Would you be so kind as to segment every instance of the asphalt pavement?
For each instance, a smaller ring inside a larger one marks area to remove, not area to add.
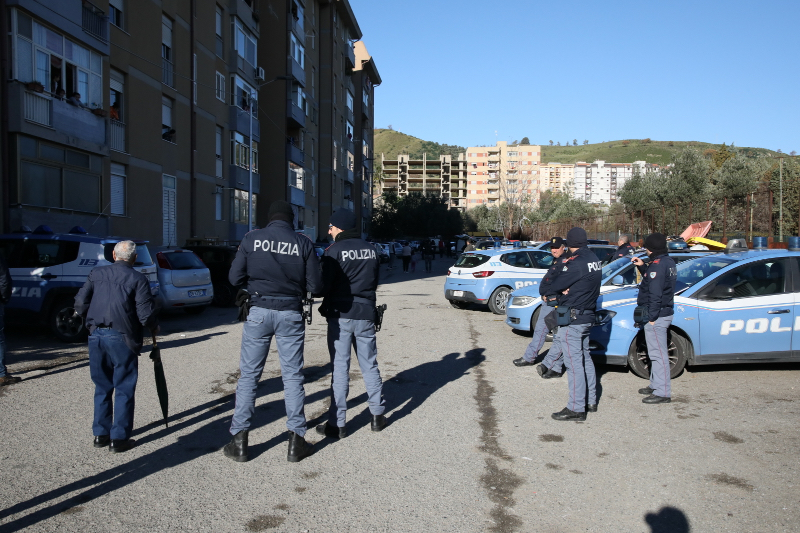
[[[533,367],[512,366],[531,338],[514,332],[486,309],[455,310],[442,295],[445,270],[453,261],[437,258],[433,273],[404,273],[384,267],[378,302],[389,305],[377,343],[389,424],[381,433],[370,432],[366,396],[357,363],[352,364],[347,438],[340,441],[322,438],[312,428],[326,419],[330,374],[323,319],[316,312],[306,337],[306,413],[315,454],[296,464],[286,462],[286,431],[280,371],[273,346],[258,391],[257,407],[250,436],[251,461],[234,464],[219,451],[227,441],[236,383],[241,326],[233,309],[209,308],[199,317],[179,314],[163,317],[160,345],[170,392],[170,427],[162,425],[150,360],[143,353],[136,399],[135,448],[119,455],[92,448],[92,387],[85,346],[64,346],[40,331],[7,328],[10,369],[24,381],[0,389],[1,434],[0,441],[0,531],[214,531],[368,532],[591,531],[673,532],[700,531],[798,531],[800,520],[797,449],[799,444],[800,365],[767,365],[705,368],[685,373],[673,382],[673,403],[664,405],[643,405],[636,390],[648,383],[621,368],[600,368],[599,410],[582,423],[554,421],[549,417],[567,402],[567,379],[541,380]]]

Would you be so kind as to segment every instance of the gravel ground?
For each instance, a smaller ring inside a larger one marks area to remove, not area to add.
[[[716,367],[685,373],[673,382],[673,404],[644,406],[636,390],[647,383],[620,368],[601,368],[599,411],[582,423],[553,421],[549,415],[567,404],[566,378],[542,381],[533,367],[515,368],[510,361],[521,354],[530,338],[512,333],[499,316],[480,310],[452,310],[441,294],[447,259],[436,260],[434,274],[387,272],[378,299],[389,306],[378,341],[389,425],[382,433],[371,433],[365,392],[357,364],[352,365],[348,438],[338,441],[324,439],[311,429],[306,438],[315,444],[315,455],[295,464],[287,463],[285,416],[277,353],[270,354],[261,383],[250,439],[251,461],[234,464],[218,451],[227,441],[237,374],[241,325],[235,322],[235,309],[210,308],[201,316],[172,315],[163,318],[162,354],[170,390],[170,426],[161,425],[151,366],[145,354],[141,359],[133,450],[118,455],[91,445],[92,393],[85,346],[63,346],[35,331],[8,330],[10,369],[25,379],[21,384],[0,388],[3,434],[0,450],[0,531],[167,531],[418,532],[441,531],[644,531],[797,531],[800,517],[797,450],[800,440],[797,418],[800,401],[799,365]],[[324,324],[316,313],[306,343],[306,411],[310,428],[325,421],[330,379]]]

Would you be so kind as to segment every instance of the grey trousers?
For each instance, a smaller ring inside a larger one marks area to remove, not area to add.
[[[243,430],[248,430],[255,407],[256,389],[262,374],[273,335],[276,339],[284,390],[284,398],[287,415],[287,428],[303,437],[306,432],[306,420],[304,412],[305,391],[303,387],[304,343],[305,323],[299,311],[281,311],[262,308],[253,306],[243,327],[240,360],[240,375],[236,390],[236,401],[230,431],[234,435]]]
[[[538,355],[545,341],[546,336],[548,332],[545,323],[545,318],[552,313],[555,308],[547,305],[543,302],[541,306],[538,318],[534,328],[532,341],[529,344],[522,358],[529,362],[533,362]]]
[[[651,362],[650,377],[650,387],[654,390],[653,394],[662,397],[671,397],[671,381],[670,374],[671,370],[670,366],[668,348],[668,331],[673,319],[673,315],[658,318],[652,326],[649,322],[644,325],[645,336],[648,354]]]
[[[368,406],[372,415],[380,415],[385,413],[385,403],[382,396],[382,381],[377,361],[377,348],[374,323],[370,320],[360,320],[340,318],[328,318],[328,332],[327,336],[329,352],[333,367],[331,389],[331,401],[328,419],[330,425],[344,427],[346,423],[347,399],[349,391],[349,373],[351,358],[351,347],[355,346],[356,354],[368,397]]]
[[[564,371],[564,361],[562,348],[560,343],[554,335],[553,341],[542,363],[542,364],[549,369],[560,373]]]
[[[563,357],[566,368],[568,380],[569,397],[567,408],[575,412],[584,412],[586,404],[596,404],[596,372],[589,351],[589,334],[592,324],[572,324],[568,326],[561,326],[556,335],[556,339],[559,343],[563,352]]]

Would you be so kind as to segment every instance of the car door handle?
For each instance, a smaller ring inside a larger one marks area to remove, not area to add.
[[[41,276],[42,279],[47,280],[53,279],[58,277],[57,275],[48,273]]]
[[[788,309],[775,309],[777,310],[772,310],[767,313],[769,314],[785,314],[790,312],[790,310]]]

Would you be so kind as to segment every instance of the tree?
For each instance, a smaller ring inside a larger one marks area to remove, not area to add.
[[[387,129],[391,131],[393,131],[393,128],[391,124],[387,126]]]
[[[794,150],[792,150],[789,155],[793,156],[793,157],[797,155],[797,152]]]
[[[588,140],[584,140],[583,143],[583,145],[588,145],[589,143],[589,141]]]
[[[573,139],[573,146],[577,146],[578,144],[577,139]]]
[[[777,149],[777,153],[781,154],[783,153],[782,149]]]
[[[726,161],[735,155],[730,151],[728,149],[724,143],[719,150],[713,151],[712,158],[715,167],[720,168]]]
[[[525,138],[524,136],[520,142],[520,144],[525,145],[530,145],[530,141],[528,137],[526,136]]]
[[[559,142],[557,142],[557,146],[561,146],[561,143]],[[552,146],[552,142],[551,140],[551,144]]]
[[[755,191],[761,176],[766,172],[769,166],[768,159],[750,159],[738,154],[730,157],[723,162],[711,179],[715,184],[715,195],[720,198],[727,197],[741,197]]]
[[[552,146],[553,146],[553,140],[549,140],[549,145]]]

